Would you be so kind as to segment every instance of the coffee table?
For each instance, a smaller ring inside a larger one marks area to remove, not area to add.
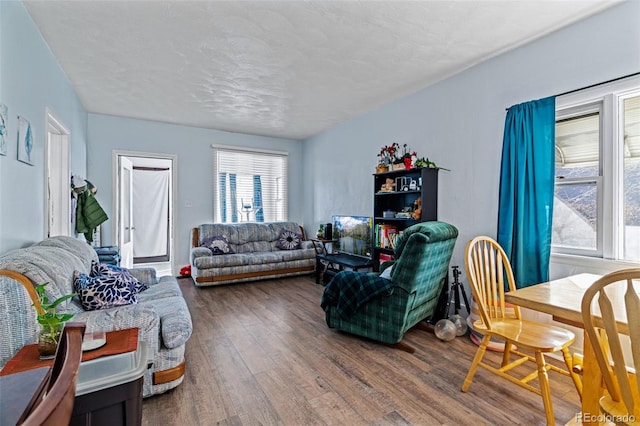
[[[316,284],[320,283],[320,278],[323,277],[323,282],[326,281],[325,276],[328,272],[335,273],[346,268],[356,271],[363,269],[373,268],[374,264],[373,260],[369,258],[354,255],[346,253],[331,253],[327,254],[316,254],[316,261],[315,278]]]

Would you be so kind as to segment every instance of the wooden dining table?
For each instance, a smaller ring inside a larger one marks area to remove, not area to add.
[[[583,273],[527,287],[511,292],[505,293],[505,301],[518,306],[551,315],[553,320],[579,328],[583,328],[581,304],[584,293],[601,275]],[[577,417],[585,423],[595,422],[600,415],[599,400],[602,394],[602,377],[590,342],[587,335],[583,332],[583,387],[581,407],[582,411]],[[607,294],[611,297],[615,312],[624,312],[623,287],[614,284],[610,291],[615,292],[620,291],[620,296]],[[625,318],[618,319],[618,328],[621,333],[629,333]],[[596,310],[593,314],[597,317],[598,313]]]

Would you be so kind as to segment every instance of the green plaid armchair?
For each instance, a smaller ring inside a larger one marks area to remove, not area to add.
[[[393,264],[391,280],[381,277],[376,273],[366,273],[350,271],[341,271],[326,285],[322,298],[321,305],[325,312],[326,322],[329,327],[390,344],[399,343],[405,332],[419,322],[432,316],[436,310],[440,294],[447,280],[449,263],[458,233],[457,228],[445,222],[432,221],[420,223],[407,228],[396,241],[395,260],[381,265],[381,270]]]

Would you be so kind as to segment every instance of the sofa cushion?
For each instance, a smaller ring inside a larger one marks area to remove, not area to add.
[[[74,271],[74,285],[82,306],[86,310],[96,310],[137,303],[136,293],[132,284],[122,279],[121,275],[103,275],[95,277],[91,277],[78,271]]]
[[[255,253],[234,254],[223,256],[219,256],[201,257],[194,260],[194,266],[199,269],[205,269],[249,265],[257,265],[271,263],[278,263],[283,261],[283,256],[277,252],[259,252]]]
[[[307,249],[287,250],[281,250],[277,252],[282,258],[282,261],[286,262],[298,260],[315,259],[316,251],[312,248],[305,248]]]
[[[163,280],[157,284],[153,285],[147,290],[141,293],[136,294],[139,303],[150,301],[157,299],[178,296],[182,296],[179,286],[175,280],[175,278],[167,276],[166,278],[173,278],[171,279]]]
[[[130,273],[127,268],[101,263],[93,260],[91,268],[91,277],[108,276],[118,277],[123,282],[133,286],[134,292],[139,293],[148,289],[149,288],[146,284],[142,283]]]
[[[224,235],[218,235],[216,236],[208,237],[202,241],[202,246],[209,249],[213,255],[222,255],[231,254],[235,253],[228,240]]]
[[[276,245],[276,247],[282,250],[294,250],[300,248],[302,237],[300,233],[289,230],[282,228],[279,235]]]

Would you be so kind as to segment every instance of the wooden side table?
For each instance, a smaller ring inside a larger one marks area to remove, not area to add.
[[[96,416],[109,419],[109,425],[121,425],[136,426],[141,424],[142,414],[142,396],[144,375],[149,365],[146,343],[139,341],[137,328],[106,332],[107,341],[104,346],[91,351],[85,351],[76,382],[76,396],[70,425],[75,426],[96,424]],[[10,380],[12,375],[14,380],[21,377],[30,378],[34,375],[31,371],[48,370],[48,366],[52,364],[53,360],[40,360],[37,350],[37,345],[26,345],[6,364],[0,374],[3,388]]]

